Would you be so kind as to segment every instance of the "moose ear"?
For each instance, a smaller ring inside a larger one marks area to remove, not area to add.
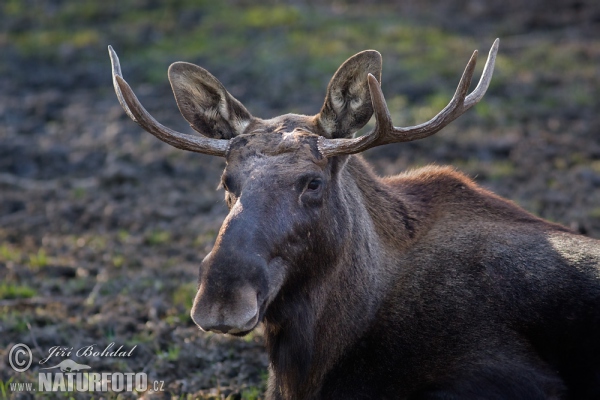
[[[335,73],[328,86],[325,101],[317,119],[328,138],[346,138],[350,137],[367,123],[373,114],[373,109],[371,101],[367,78],[369,73],[373,74],[379,82],[381,78],[382,59],[380,53],[374,50],[366,50],[355,55],[343,63]]]
[[[233,97],[215,77],[204,69],[193,64],[182,62],[176,62],[169,67],[168,76],[180,111],[185,119],[190,123],[191,127],[203,135],[217,139],[229,139],[242,133],[251,121],[253,117],[239,101]]]

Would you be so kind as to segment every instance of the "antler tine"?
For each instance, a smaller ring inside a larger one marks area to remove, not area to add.
[[[110,45],[109,47],[109,53],[111,60],[113,76],[113,82],[116,94],[119,101],[128,116],[146,130],[162,141],[180,149],[206,154],[225,157],[230,142],[227,140],[196,136],[191,135],[178,132],[164,126],[154,119],[141,104],[128,84],[123,78],[118,57]]]
[[[113,48],[109,45],[108,47],[112,70],[113,85],[119,102],[128,116],[134,121],[137,122],[135,118],[128,107],[124,99],[120,89],[117,83],[116,76],[123,77],[118,56],[117,55]]]
[[[491,49],[481,78],[475,90],[467,96],[468,89],[471,83],[477,58],[477,51],[474,52],[467,65],[453,97],[445,108],[429,121],[412,127],[394,127],[391,118],[388,108],[379,83],[375,77],[369,74],[368,81],[376,122],[375,128],[366,135],[351,139],[333,139],[319,138],[318,146],[323,156],[328,157],[344,154],[355,154],[376,146],[392,143],[412,141],[427,137],[439,131],[474,105],[484,96],[492,77],[499,42],[497,38]]]
[[[465,107],[469,108],[471,107],[481,100],[488,88],[492,78],[499,44],[499,39],[497,38],[494,42],[489,52],[487,60],[483,70],[482,75],[478,84],[474,91],[470,94],[469,94],[465,100]]]

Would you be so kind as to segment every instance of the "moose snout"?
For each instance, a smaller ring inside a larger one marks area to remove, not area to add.
[[[204,331],[212,331],[218,333],[238,334],[251,331],[258,323],[259,317],[258,294],[250,285],[246,285],[240,288],[218,294],[212,293],[205,285],[201,284],[195,298],[191,312],[191,316],[194,322]]]
[[[279,258],[269,259],[269,242],[260,228],[263,226],[256,209],[242,207],[242,201],[238,200],[223,224],[212,251],[204,258],[199,269],[199,286],[191,312],[192,319],[204,331],[242,335],[254,329],[259,322],[269,302],[282,285],[285,268],[281,268]]]

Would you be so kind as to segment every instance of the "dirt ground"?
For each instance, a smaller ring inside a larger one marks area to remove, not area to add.
[[[101,350],[113,343],[133,352],[129,357],[70,357],[98,372],[146,372],[150,381],[164,382],[163,391],[125,392],[118,398],[262,398],[268,364],[260,330],[242,339],[199,332],[189,317],[200,262],[210,250],[227,209],[217,187],[224,160],[180,151],[158,141],[126,117],[112,91],[107,45],[112,43],[121,57],[125,76],[147,108],[162,124],[192,133],[177,111],[165,74],[168,63],[180,60],[198,63],[210,70],[257,116],[268,117],[287,112],[317,113],[321,105],[327,82],[341,61],[364,48],[380,49],[384,58],[383,87],[397,125],[424,121],[440,109],[451,95],[472,50],[479,47],[481,65],[494,38],[501,37],[500,54],[493,83],[481,104],[443,131],[426,140],[374,149],[364,155],[383,176],[431,163],[454,165],[484,186],[522,205],[526,210],[600,239],[600,7],[593,2],[506,2],[452,1],[433,13],[426,2],[397,5],[379,2],[335,2],[325,6],[311,6],[311,2],[294,2],[265,11],[242,1],[230,1],[218,9],[182,1],[165,11],[155,1],[125,1],[127,9],[74,8],[69,1],[48,1],[45,20],[36,13],[39,2],[6,2],[0,10],[0,168],[0,398],[37,398],[40,393],[10,391],[13,382],[37,382],[41,361],[55,345],[76,350],[92,345]],[[27,372],[17,373],[8,365],[9,350],[19,342],[31,347],[34,363]],[[114,398],[116,393],[45,393],[50,398]],[[239,15],[247,25],[244,31],[223,33],[223,26]],[[239,48],[237,64],[211,46]],[[128,20],[111,21],[137,7],[140,11]],[[82,36],[59,33],[71,23]],[[147,26],[143,14],[165,22]],[[187,31],[200,35],[191,48]],[[192,31],[201,22],[211,27],[209,31]],[[65,358],[56,356],[47,362],[51,367]],[[294,43],[298,31],[307,36]],[[310,25],[318,13],[319,26]],[[33,11],[17,7],[30,4]],[[304,66],[296,65],[307,54]]]

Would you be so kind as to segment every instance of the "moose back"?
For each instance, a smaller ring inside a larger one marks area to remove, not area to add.
[[[219,232],[213,249],[200,265],[198,289],[191,315],[202,330],[243,336],[263,321],[270,360],[268,399],[493,399],[600,398],[600,243],[532,215],[512,203],[480,187],[452,168],[431,166],[386,178],[377,177],[358,153],[375,146],[424,138],[440,130],[483,98],[491,78],[499,40],[495,40],[478,86],[468,95],[477,53],[470,59],[451,103],[430,121],[411,127],[394,127],[380,87],[381,57],[377,51],[364,51],[346,60],[330,81],[323,106],[315,116],[289,114],[266,120],[252,116],[209,72],[193,64],[178,62],[169,67],[169,78],[181,113],[201,136],[178,133],[160,124],[143,108],[122,76],[116,53],[109,47],[116,95],[128,115],[150,133],[177,148],[224,157],[227,163],[221,179],[230,211]],[[375,114],[374,130],[357,138],[352,137]]]

